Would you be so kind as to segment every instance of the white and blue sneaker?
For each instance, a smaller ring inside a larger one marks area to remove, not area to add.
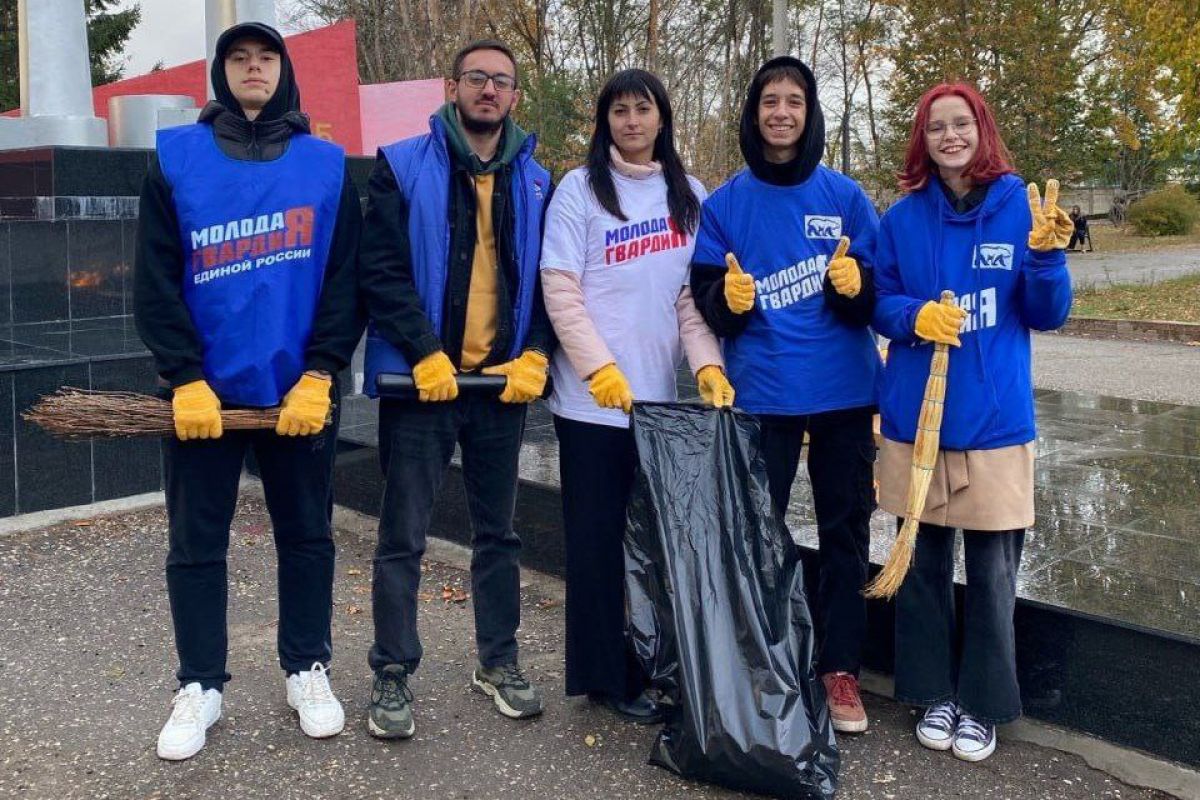
[[[959,710],[955,701],[950,700],[941,702],[929,707],[916,728],[916,735],[919,741],[924,747],[938,751],[950,750],[953,745],[955,732],[959,717]]]
[[[973,762],[983,761],[995,751],[996,745],[996,729],[994,725],[979,721],[965,713],[961,713],[955,730],[952,748],[953,755],[962,760]]]

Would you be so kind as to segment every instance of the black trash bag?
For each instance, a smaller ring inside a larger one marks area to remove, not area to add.
[[[672,708],[648,760],[685,777],[785,798],[831,799],[836,789],[839,759],[822,685],[813,662],[814,634],[797,555],[783,523],[772,510],[756,420],[745,413],[686,404],[648,403],[634,406],[633,429],[639,460],[625,537],[630,636],[636,657]]]

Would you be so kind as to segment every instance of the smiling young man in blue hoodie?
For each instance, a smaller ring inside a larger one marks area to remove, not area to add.
[[[875,301],[870,261],[878,222],[874,207],[852,179],[820,165],[825,145],[824,123],[812,71],[795,57],[768,60],[753,79],[741,114],[740,143],[747,165],[704,202],[691,273],[691,287],[697,306],[713,331],[723,340],[727,371],[741,408],[759,417],[770,492],[779,514],[785,514],[807,432],[809,470],[818,525],[820,572],[814,608],[821,640],[819,661],[834,727],[841,732],[863,732],[869,724],[859,696],[857,677],[866,625],[866,606],[861,591],[867,579],[870,517],[874,506],[872,465],[876,456],[872,430],[878,355],[868,326]]]
[[[927,92],[918,105],[900,186],[909,193],[883,215],[875,260],[878,299],[873,325],[891,341],[880,401],[883,440],[879,463],[880,506],[899,517],[905,512],[912,453],[934,342],[951,344],[938,454],[918,534],[912,566],[896,598],[896,698],[928,709],[916,729],[919,742],[930,749],[949,750],[965,761],[982,761],[996,749],[995,725],[1013,720],[1022,712],[1016,674],[1013,611],[1025,529],[1034,523],[1033,472],[1035,438],[1030,331],[1055,329],[1065,322],[1071,303],[1071,286],[1064,253],[1073,225],[1057,203],[1057,182],[1048,183],[1044,206],[1034,185],[1027,188],[1015,174],[991,112],[978,92],[964,84],[943,84]],[[967,580],[961,648],[957,645],[953,579],[955,529],[962,529]],[[954,293],[954,306],[937,302],[944,290]]]

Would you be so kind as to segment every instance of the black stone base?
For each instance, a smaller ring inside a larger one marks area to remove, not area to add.
[[[1019,598],[1016,614],[1019,676],[1026,716],[1067,727],[1194,767],[1200,767],[1200,719],[1192,711],[1200,705],[1200,641]],[[518,498],[515,526],[522,538],[524,566],[559,576],[565,574],[559,491],[554,487],[522,480]],[[375,517],[382,495],[382,478],[375,449],[349,444],[338,457],[334,494],[338,504]],[[471,539],[461,472],[452,465],[434,513],[430,535],[468,545]],[[893,605],[874,601],[869,603],[869,630],[864,657],[866,667],[889,674],[893,669]],[[815,585],[817,554],[812,548],[801,547],[809,587]],[[960,609],[962,604],[962,586],[958,587]]]

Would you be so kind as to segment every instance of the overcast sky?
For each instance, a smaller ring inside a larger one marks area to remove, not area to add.
[[[125,8],[139,3],[142,10],[142,22],[133,31],[127,44],[128,63],[124,75],[131,77],[147,72],[158,62],[169,67],[203,58],[205,53],[204,16],[205,0],[122,0],[121,6]]]

